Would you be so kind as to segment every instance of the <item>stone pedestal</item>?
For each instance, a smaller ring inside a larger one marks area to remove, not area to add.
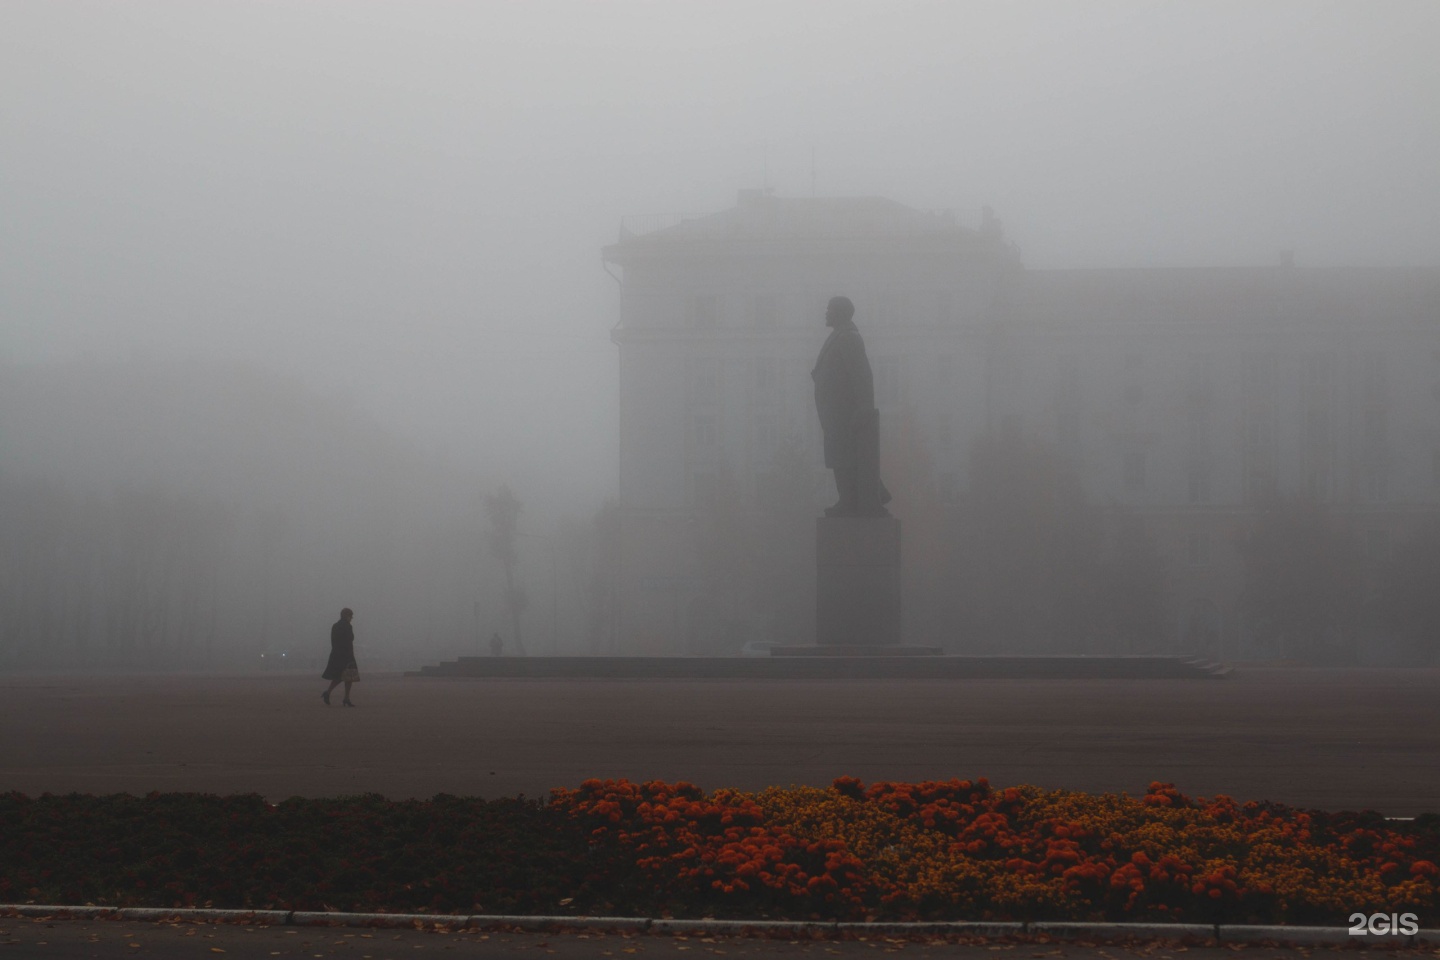
[[[864,518],[836,517],[817,519],[817,596],[816,645],[822,648],[898,647],[901,642],[901,521],[893,517]],[[837,654],[850,651],[835,649]]]

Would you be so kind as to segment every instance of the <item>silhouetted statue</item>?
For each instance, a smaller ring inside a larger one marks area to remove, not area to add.
[[[878,412],[874,404],[873,376],[863,341],[853,320],[854,306],[847,297],[833,297],[826,310],[826,324],[833,329],[819,353],[813,372],[816,407],[824,434],[824,463],[833,470],[840,499],[825,511],[827,516],[889,516],[884,504],[891,499],[879,476]]]

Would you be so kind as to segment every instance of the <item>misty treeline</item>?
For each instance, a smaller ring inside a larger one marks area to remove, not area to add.
[[[1440,660],[1440,595],[1431,582],[1440,565],[1440,522],[1421,523],[1389,550],[1367,549],[1361,531],[1343,509],[1273,492],[1218,528],[1224,539],[1212,549],[1234,551],[1239,584],[1225,621],[1198,615],[1179,584],[1188,558],[1161,547],[1167,520],[1087,498],[1075,471],[1056,447],[1009,428],[979,436],[970,447],[966,481],[956,490],[942,490],[913,425],[902,419],[884,440],[886,481],[896,497],[890,508],[904,522],[904,612],[908,642],[938,645],[953,653],[1182,653],[1228,659],[1263,658],[1338,665],[1366,662],[1364,647],[1381,641],[1387,658],[1422,664]],[[819,486],[813,466],[793,442],[776,457],[774,470],[748,503],[732,479],[723,479],[714,502],[699,513],[695,527],[700,569],[709,586],[690,606],[688,648],[695,653],[732,653],[747,640],[788,643],[813,634],[813,501]]]
[[[298,381],[247,367],[131,361],[0,368],[0,667],[126,669],[207,667],[310,669],[328,654],[328,629],[343,605],[356,609],[357,653],[363,669],[412,668],[429,659],[480,652],[494,631],[514,653],[520,624],[537,652],[613,649],[613,565],[601,561],[615,539],[614,505],[541,531],[523,516],[523,493],[420,453],[344,403],[320,399]],[[507,502],[508,522],[486,507],[498,497]],[[522,601],[527,586],[542,601],[527,612]]]

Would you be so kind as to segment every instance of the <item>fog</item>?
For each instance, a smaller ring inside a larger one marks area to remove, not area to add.
[[[111,636],[104,663],[254,663],[260,653],[317,647],[340,605],[356,607],[359,638],[384,636],[397,666],[477,648],[478,635],[509,630],[482,501],[505,483],[523,503],[521,558],[533,652],[616,652],[602,608],[604,506],[618,491],[617,285],[600,261],[625,217],[728,210],[742,188],[795,197],[884,197],[978,227],[982,205],[995,208],[1028,269],[1275,264],[1286,250],[1304,267],[1440,266],[1440,83],[1440,9],[1431,3],[1270,3],[162,4],[11,3],[0,9],[0,474],[8,527],[3,665],[83,662],[88,637]],[[124,611],[103,596],[151,596],[151,609]],[[143,567],[151,593],[118,584]]]

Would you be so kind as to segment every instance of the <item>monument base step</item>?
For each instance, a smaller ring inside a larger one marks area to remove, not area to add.
[[[891,657],[940,656],[943,652],[942,648],[926,646],[883,644],[860,645],[844,644],[814,644],[810,645],[784,645],[770,647],[771,657]]]
[[[1184,655],[1066,655],[1042,656],[1006,655],[893,655],[893,645],[886,654],[853,656],[833,655],[702,657],[573,656],[499,657],[469,656],[426,667],[407,676],[491,679],[611,679],[880,680],[903,679],[933,680],[952,679],[1221,679],[1229,673],[1228,667]]]

